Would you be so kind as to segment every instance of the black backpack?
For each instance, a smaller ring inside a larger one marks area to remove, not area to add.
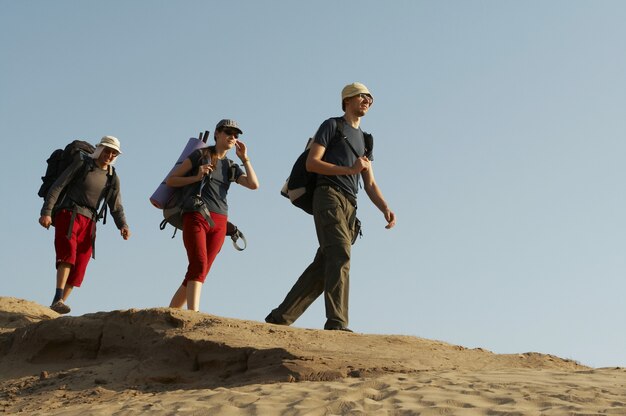
[[[66,145],[64,149],[56,149],[47,160],[47,166],[45,176],[41,177],[43,183],[42,184],[38,192],[39,197],[46,198],[48,192],[52,185],[56,180],[72,163],[78,159],[85,159],[95,151],[95,147],[86,141],[75,140]]]
[[[45,199],[50,189],[58,177],[73,163],[79,159],[83,161],[82,168],[77,172],[72,181],[84,180],[86,176],[93,167],[93,162],[90,157],[95,150],[95,147],[86,141],[78,140],[74,140],[68,144],[62,149],[56,149],[47,160],[47,166],[45,174],[42,178],[42,183],[37,195]],[[103,219],[103,224],[106,224],[107,204],[109,198],[111,194],[113,179],[115,175],[115,169],[111,165],[107,174],[107,182],[102,194],[97,205],[101,207],[99,212],[95,212],[96,220]],[[55,207],[63,201],[66,191],[65,189],[56,202]]]
[[[312,215],[313,194],[316,186],[317,174],[307,171],[306,166],[306,161],[312,144],[314,139],[310,137],[302,154],[298,157],[293,166],[289,177],[288,177],[281,190],[281,195],[289,199],[293,205]],[[328,147],[344,139],[357,158],[361,157],[347,140],[343,132],[343,123],[345,123],[344,117],[335,118],[337,127],[336,132],[330,142]],[[370,134],[363,132],[365,144],[365,155],[373,149],[373,139]]]

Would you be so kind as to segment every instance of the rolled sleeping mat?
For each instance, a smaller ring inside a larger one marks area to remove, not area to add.
[[[150,198],[150,202],[157,208],[162,209],[164,205],[171,197],[174,189],[166,185],[165,181],[178,166],[194,151],[207,146],[205,141],[202,140],[202,134],[200,134],[201,139],[195,138],[190,138],[180,156],[175,164],[155,191]],[[208,138],[208,131],[207,131],[204,139]]]

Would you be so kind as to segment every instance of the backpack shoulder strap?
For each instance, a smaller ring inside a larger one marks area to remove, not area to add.
[[[344,117],[339,117],[334,119],[336,120],[337,130],[335,136],[336,137],[340,140],[345,140],[345,142],[349,147],[353,153],[357,158],[359,158],[363,155],[359,155],[352,145],[347,139],[347,138],[343,132],[343,128],[345,121]],[[366,152],[367,154],[367,150],[366,148]]]
[[[69,179],[67,183],[67,188],[80,182],[84,182],[88,173],[93,169],[94,164],[93,160],[89,157],[84,157],[82,155],[78,156],[81,161],[80,167],[76,168]]]
[[[191,160],[191,166],[192,164],[191,171],[187,174],[192,176],[200,164],[201,165],[207,158],[210,159],[210,155],[207,156],[204,149],[197,149],[188,155],[187,158]]]
[[[80,173],[80,180],[84,181],[88,173],[93,170],[95,165],[95,161],[91,157],[87,157],[80,154],[79,158],[80,157],[82,161],[82,167],[79,169]]]
[[[336,124],[336,132],[334,138],[340,140],[345,138],[343,127],[344,127],[345,119],[342,117],[337,117],[335,118]]]
[[[113,182],[116,175],[115,167],[109,164],[107,172],[107,179],[106,184],[97,206],[100,205],[100,211],[97,213],[96,220],[103,219],[103,224],[106,224],[106,218],[108,211],[108,202],[111,196],[113,187]]]
[[[112,180],[116,175],[116,171],[114,166],[110,165],[109,165],[107,174],[108,178],[108,180]]]
[[[236,178],[237,166],[234,161],[229,158],[226,158],[228,163],[228,181],[231,182],[235,182]]]
[[[363,132],[365,147],[365,153],[371,153],[373,150],[373,144],[374,146],[373,140],[373,136],[369,133]]]

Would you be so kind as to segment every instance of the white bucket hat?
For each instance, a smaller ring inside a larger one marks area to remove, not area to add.
[[[120,154],[122,153],[121,151],[120,144],[119,140],[115,137],[111,136],[103,136],[98,146],[105,146],[111,148],[115,150]]]

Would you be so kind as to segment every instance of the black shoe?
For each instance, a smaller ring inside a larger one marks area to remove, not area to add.
[[[323,329],[327,330],[334,330],[348,332],[353,333],[353,331],[346,327],[330,327],[326,328]]]
[[[265,319],[265,322],[270,324],[281,325],[288,325],[284,322],[280,322],[274,318],[274,317],[271,312]]]

